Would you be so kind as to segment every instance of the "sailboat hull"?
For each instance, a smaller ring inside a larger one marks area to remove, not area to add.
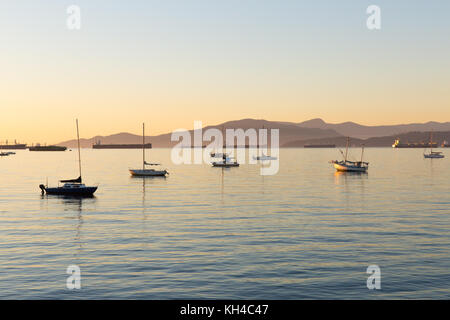
[[[431,159],[440,159],[445,157],[444,155],[440,154],[424,154],[424,158]]]
[[[346,164],[334,163],[334,167],[337,171],[342,172],[367,172],[368,167],[362,166],[358,166],[350,165]]]
[[[56,195],[75,196],[92,196],[96,191],[98,187],[87,187],[73,188],[57,187],[55,188],[44,188],[43,190],[49,195]]]
[[[161,170],[145,169],[130,169],[129,171],[132,176],[139,177],[160,177],[165,176],[169,173],[165,170]]]
[[[235,162],[227,163],[229,162],[213,162],[212,165],[214,167],[226,167],[224,168],[233,167],[239,167],[239,163]]]

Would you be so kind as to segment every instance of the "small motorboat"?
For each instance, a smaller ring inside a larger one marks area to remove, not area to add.
[[[143,160],[142,169],[129,169],[130,174],[134,177],[164,177],[169,174],[167,170],[163,169],[164,170],[147,169],[146,166],[160,166],[160,164],[158,163],[150,163],[146,162],[145,157],[145,125],[143,122],[143,146],[142,150],[143,154]]]
[[[82,183],[81,166],[81,158],[80,145],[78,125],[78,118],[76,121],[77,132],[78,146],[79,177],[76,179],[62,180],[58,181],[65,184],[63,186],[53,187],[48,187],[48,182],[47,185],[40,184],[39,187],[42,191],[43,195],[45,193],[49,195],[77,196],[86,197],[92,197],[98,188],[98,186],[87,186]]]
[[[367,172],[369,166],[369,162],[363,162],[364,149],[364,145],[362,146],[361,159],[360,161],[352,161],[348,160],[348,158],[349,138],[347,138],[346,151],[344,156],[344,160],[340,161],[336,160],[329,161],[334,165],[334,168],[339,172],[358,172],[363,173]]]
[[[256,160],[264,161],[267,160],[277,160],[278,158],[276,157],[268,156],[263,153],[261,156],[253,156],[253,159]]]
[[[216,161],[211,163],[213,167],[226,167],[224,168],[231,167],[239,167],[239,163],[235,160],[233,160],[225,154],[223,154],[222,161]]]
[[[239,167],[239,163],[235,162],[224,162],[218,161],[220,162],[212,162],[212,166],[215,167],[226,167],[224,168],[231,167]]]
[[[145,169],[129,169],[129,171],[132,176],[139,177],[155,177],[160,176],[158,177],[164,176],[164,177],[169,174],[167,170],[163,170],[147,169],[143,168]],[[146,163],[146,165],[160,165],[158,164],[150,164]]]
[[[428,154],[424,154],[424,158],[436,159],[441,158],[445,158],[444,154],[442,152],[438,152],[432,151]]]

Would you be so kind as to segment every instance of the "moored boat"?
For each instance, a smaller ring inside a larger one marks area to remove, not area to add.
[[[130,174],[134,177],[164,177],[169,174],[167,170],[163,169],[164,170],[148,169],[145,167],[147,166],[160,166],[160,164],[158,163],[150,163],[146,162],[145,157],[145,150],[146,146],[145,141],[145,125],[143,122],[143,141],[142,146],[143,158],[142,169],[129,169]]]
[[[239,167],[239,163],[235,160],[233,160],[225,154],[224,154],[222,158],[222,161],[215,161],[211,163],[213,167],[226,167],[224,168],[231,167]]]
[[[30,152],[31,151],[66,151],[67,149],[67,147],[63,146],[47,146],[35,145],[37,146],[32,146],[28,148]]]
[[[82,182],[81,165],[81,158],[80,145],[78,125],[78,120],[76,120],[77,133],[78,147],[79,177],[75,179],[63,180],[58,181],[65,184],[63,186],[53,187],[49,187],[47,182],[47,185],[41,184],[39,187],[44,195],[44,193],[51,195],[76,196],[86,197],[93,196],[99,186],[87,186]]]
[[[256,160],[264,161],[271,160],[275,160],[279,159],[277,158],[278,157],[268,156],[263,153],[262,155],[258,156],[253,156],[253,159]]]
[[[442,152],[435,152],[433,151],[428,154],[424,154],[424,158],[436,159],[441,158],[445,158],[445,157]]]
[[[364,145],[362,146],[361,159],[360,161],[352,161],[348,160],[348,158],[349,138],[347,138],[346,151],[344,156],[344,160],[340,161],[336,160],[332,160],[331,162],[334,166],[335,169],[340,172],[358,172],[363,173],[367,172],[369,166],[369,162],[363,162],[364,149]]]
[[[424,158],[429,159],[440,159],[445,157],[443,153],[441,152],[439,152],[433,151],[432,132],[431,131],[430,136],[430,153],[424,153]]]

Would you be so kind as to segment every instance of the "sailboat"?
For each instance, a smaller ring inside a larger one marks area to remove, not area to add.
[[[130,174],[135,177],[159,177],[164,176],[164,177],[168,174],[169,174],[167,170],[146,169],[146,166],[158,166],[161,164],[155,163],[150,163],[146,162],[145,157],[145,125],[143,122],[143,160],[142,169],[129,169]]]
[[[95,192],[99,186],[87,186],[82,183],[81,164],[81,159],[80,144],[78,123],[78,119],[76,119],[77,135],[78,147],[79,177],[75,179],[63,180],[59,181],[65,185],[51,188],[46,185],[42,184],[38,186],[43,191],[41,192],[50,195],[79,196],[92,196]]]
[[[342,172],[363,172],[361,173],[367,172],[369,166],[369,162],[363,162],[364,146],[365,145],[362,146],[361,161],[353,162],[355,161],[349,161],[348,158],[349,138],[347,138],[346,150],[343,161],[334,160],[332,161],[331,162],[336,170]]]
[[[262,151],[260,155],[253,156],[254,161],[255,160],[264,161],[273,160],[277,160],[278,158],[276,157],[267,155]],[[264,146],[257,145],[258,151],[263,150],[262,147],[263,148],[267,148],[267,141]],[[264,130],[264,124],[262,127],[262,130]]]
[[[437,152],[433,151],[432,133],[430,133],[430,153],[424,153],[424,158],[430,158],[432,159],[443,158],[445,157],[443,153],[441,152]]]

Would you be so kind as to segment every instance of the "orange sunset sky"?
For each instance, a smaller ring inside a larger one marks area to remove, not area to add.
[[[0,3],[1,74],[0,81],[0,141],[16,139],[25,143],[54,143],[75,138],[74,119],[79,118],[81,135],[86,138],[122,132],[140,133],[141,123],[146,121],[148,135],[164,133],[180,128],[192,129],[194,120],[201,120],[206,125],[245,118],[300,122],[319,116],[328,122],[352,121],[368,125],[434,121],[450,121],[450,21],[447,16],[450,11],[450,2],[436,1],[376,1],[382,11],[382,29],[374,31],[366,29],[366,1],[227,1],[76,1],[81,9],[82,30],[67,30],[67,4],[62,1],[15,1]]]

